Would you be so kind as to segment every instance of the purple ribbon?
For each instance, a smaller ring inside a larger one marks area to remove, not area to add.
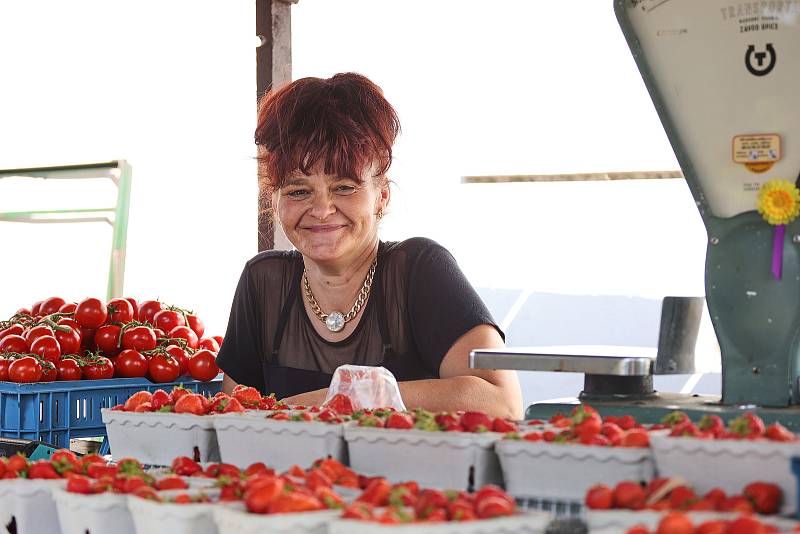
[[[771,270],[776,279],[781,280],[782,269],[783,251],[784,247],[785,225],[778,225],[775,227],[772,256],[772,266]]]

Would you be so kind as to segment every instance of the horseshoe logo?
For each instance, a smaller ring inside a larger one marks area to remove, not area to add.
[[[765,51],[755,52],[755,45],[749,45],[745,57],[745,66],[750,73],[755,76],[764,76],[770,73],[774,68],[776,61],[776,53],[772,43],[768,43]],[[769,60],[765,63],[767,56]]]

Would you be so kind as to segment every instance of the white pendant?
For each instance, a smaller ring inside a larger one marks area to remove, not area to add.
[[[325,320],[326,327],[333,332],[338,332],[344,328],[345,322],[344,316],[341,312],[335,311],[330,312]]]

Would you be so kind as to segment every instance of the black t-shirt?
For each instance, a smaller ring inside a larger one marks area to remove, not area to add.
[[[334,342],[325,340],[316,332],[302,302],[303,294],[299,287],[303,266],[302,255],[296,251],[264,251],[247,262],[236,289],[227,330],[217,361],[221,369],[237,383],[253,386],[266,393],[275,392],[278,398],[325,386],[335,368],[344,364],[385,366],[400,380],[438,378],[441,361],[456,340],[476,325],[491,324],[503,335],[493,318],[448,251],[434,241],[423,238],[413,238],[400,242],[380,242],[376,271],[370,296],[358,325],[345,340]]]

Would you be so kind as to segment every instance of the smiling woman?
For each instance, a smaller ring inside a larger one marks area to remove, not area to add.
[[[391,198],[387,172],[392,162],[392,146],[400,129],[396,113],[375,84],[363,76],[347,72],[328,79],[304,78],[266,96],[261,105],[256,133],[263,180],[274,207],[273,216],[297,250],[262,252],[246,264],[234,297],[228,328],[217,362],[225,372],[224,389],[230,391],[238,382],[253,386],[296,404],[320,404],[325,398],[333,371],[342,364],[384,366],[395,374],[406,406],[438,410],[475,409],[506,417],[521,417],[521,395],[514,372],[469,369],[468,356],[472,349],[502,347],[504,336],[449,252],[429,239],[415,238],[393,243],[379,241],[377,226]]]

